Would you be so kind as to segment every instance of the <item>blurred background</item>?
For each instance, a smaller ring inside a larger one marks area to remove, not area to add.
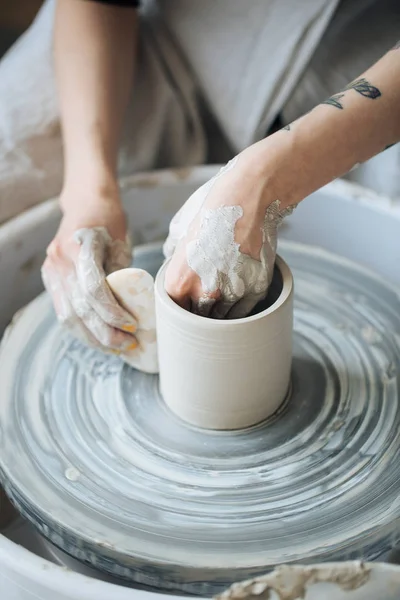
[[[10,0],[0,0],[0,56],[2,56],[20,35],[25,31],[32,22],[44,0],[13,0],[11,3]]]

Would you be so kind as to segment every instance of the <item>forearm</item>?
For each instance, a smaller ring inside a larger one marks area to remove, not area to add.
[[[77,187],[84,181],[96,187],[105,187],[115,182],[119,138],[133,78],[137,33],[137,14],[134,8],[113,6],[82,0],[58,0],[55,21],[55,64],[64,146],[64,186]]]
[[[370,158],[400,140],[400,47],[390,51],[377,63],[346,88],[311,111],[285,129],[280,131],[252,147],[249,156],[254,153],[256,168],[262,170],[266,180],[266,190],[273,190],[274,197],[280,199],[282,208],[296,204],[311,193],[335,178],[347,173],[353,166]],[[268,195],[272,192],[267,192],[265,200],[270,201]]]

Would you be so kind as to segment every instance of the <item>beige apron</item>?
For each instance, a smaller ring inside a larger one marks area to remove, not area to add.
[[[185,56],[203,95],[235,152],[239,151],[263,137],[293,91],[300,76],[315,50],[338,4],[338,0],[200,0],[158,0],[163,20]]]

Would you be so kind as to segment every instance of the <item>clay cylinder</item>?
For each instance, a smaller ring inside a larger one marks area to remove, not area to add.
[[[293,279],[290,269],[281,258],[277,257],[274,276],[264,309],[261,302],[257,309],[261,311],[246,318],[231,320],[216,320],[192,314],[178,306],[165,292],[164,279],[168,262],[160,269],[156,279],[155,289],[158,354],[160,377],[160,391],[168,407],[182,419],[194,425],[207,429],[228,430],[244,428],[263,421],[275,411],[284,400],[289,386],[292,355],[293,303]]]

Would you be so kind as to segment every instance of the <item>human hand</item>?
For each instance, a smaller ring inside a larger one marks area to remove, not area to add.
[[[255,166],[253,152],[245,151],[222,168],[219,173],[195,192],[171,221],[169,235],[164,245],[165,258],[172,257],[166,272],[165,282],[166,290],[172,299],[183,307],[196,313],[214,318],[240,318],[248,315],[257,303],[265,297],[272,279],[277,247],[277,227],[285,216],[293,211],[293,207],[280,211],[280,204],[262,171]]]
[[[89,345],[116,352],[128,352],[138,346],[134,335],[137,325],[133,316],[120,306],[106,282],[106,275],[117,270],[130,266],[132,258],[131,247],[127,234],[127,223],[117,191],[100,194],[87,194],[69,190],[64,190],[59,202],[64,209],[64,215],[56,235],[47,250],[47,257],[42,268],[42,276],[45,287],[51,295],[58,320],[76,336]]]

